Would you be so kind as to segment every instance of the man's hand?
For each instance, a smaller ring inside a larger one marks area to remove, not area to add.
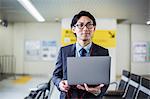
[[[86,90],[84,86],[82,85],[78,85],[76,86],[78,89],[85,90]]]
[[[84,86],[86,90],[87,91],[93,94],[100,94],[101,90],[101,89],[104,85],[105,84],[101,84],[95,87],[88,87],[88,85],[84,83]]]
[[[61,82],[60,80],[59,86],[60,90],[66,92],[68,92],[69,88],[69,86],[67,80],[62,80]]]
[[[88,87],[88,85],[84,83],[84,85],[77,85],[77,88],[83,90],[85,90],[91,93],[96,95],[99,94],[100,94],[101,90],[101,89],[104,85],[105,84],[101,84],[95,87]]]

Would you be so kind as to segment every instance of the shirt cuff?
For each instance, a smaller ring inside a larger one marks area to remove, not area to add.
[[[97,91],[99,92],[93,93],[96,97],[97,96],[101,93],[101,90]]]

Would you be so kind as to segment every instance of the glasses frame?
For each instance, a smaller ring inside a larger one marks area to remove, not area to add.
[[[83,29],[86,26],[88,29],[92,29],[94,27],[94,24],[93,23],[87,23],[85,25],[83,24],[83,26],[81,27],[79,25],[81,24],[75,24],[74,27],[78,27],[78,29]],[[81,23],[82,24],[82,23]]]

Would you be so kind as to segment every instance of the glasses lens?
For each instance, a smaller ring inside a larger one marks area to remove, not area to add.
[[[93,28],[93,24],[89,23],[88,22],[85,26],[84,23],[82,23],[74,25],[76,26],[80,29],[82,29],[86,26],[88,29],[92,29]]]
[[[93,24],[89,23],[90,24],[86,24],[86,26],[88,29],[92,29],[93,28]]]
[[[80,23],[82,24],[77,24],[76,26],[80,29],[82,29],[84,26],[84,24]]]

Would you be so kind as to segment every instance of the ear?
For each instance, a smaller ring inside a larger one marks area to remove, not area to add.
[[[75,27],[71,27],[73,28],[71,29],[74,34],[75,32]]]
[[[96,29],[96,26],[94,26],[94,33]]]
[[[75,36],[76,37],[75,27],[71,27],[73,28],[71,29],[73,33]]]

